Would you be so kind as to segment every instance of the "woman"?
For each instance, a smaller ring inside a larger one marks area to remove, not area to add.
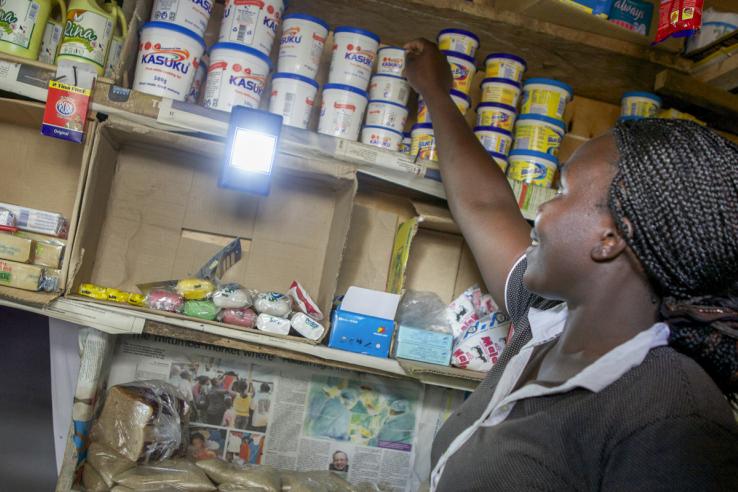
[[[689,122],[651,120],[617,125],[614,131],[582,146],[563,168],[559,193],[539,209],[533,230],[521,215],[504,175],[479,144],[449,96],[451,77],[447,62],[432,43],[421,39],[408,44],[406,77],[424,98],[432,115],[442,174],[450,208],[473,252],[488,289],[514,322],[515,335],[498,363],[460,409],[452,415],[439,432],[432,447],[432,490],[735,490],[738,483],[738,429],[725,395],[734,400],[738,386],[738,297],[738,147],[706,129]]]

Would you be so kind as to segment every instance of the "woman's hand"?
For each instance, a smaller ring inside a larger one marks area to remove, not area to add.
[[[447,96],[451,90],[453,79],[450,66],[446,58],[438,49],[436,45],[426,39],[421,38],[408,42],[404,47],[406,54],[405,75],[414,90],[426,98],[439,94]]]

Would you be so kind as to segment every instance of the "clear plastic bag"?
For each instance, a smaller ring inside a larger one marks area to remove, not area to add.
[[[88,463],[84,464],[82,475],[82,483],[86,492],[106,492],[110,490],[110,486],[106,483],[98,472]]]
[[[443,333],[452,333],[446,314],[447,305],[442,301],[438,295],[432,292],[425,292],[407,291],[403,297],[397,312],[397,319],[398,323],[406,326]]]
[[[240,466],[218,459],[201,460],[196,463],[207,475],[212,480],[219,485],[226,483],[232,484],[265,492],[281,492],[281,481],[280,476],[276,469],[269,466],[260,465],[256,466]]]
[[[310,471],[301,473],[301,480],[308,479],[320,485],[325,492],[354,492],[354,489],[351,484],[339,476],[335,473],[328,471]]]
[[[97,442],[92,442],[88,449],[85,467],[92,466],[109,488],[114,486],[114,477],[123,472],[136,466],[135,462],[127,459],[114,451]]]
[[[115,386],[109,389],[100,414],[93,425],[91,433],[91,441],[104,445],[129,460],[145,463],[166,460],[182,447],[184,427],[188,422],[190,407],[184,396],[173,386],[166,382],[154,380],[137,382]]]
[[[189,492],[207,492],[217,490],[216,486],[209,480],[205,473],[194,464],[184,459],[173,459],[163,461],[155,465],[143,465],[123,472],[114,478],[116,483],[140,492],[184,491]]]

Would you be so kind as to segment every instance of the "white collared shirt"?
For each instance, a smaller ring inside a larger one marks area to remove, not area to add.
[[[562,384],[554,387],[546,387],[536,384],[529,384],[512,392],[530,359],[536,347],[559,337],[563,331],[568,315],[568,309],[565,302],[547,311],[530,308],[528,317],[530,324],[532,339],[508,363],[488,405],[478,420],[456,437],[449,447],[439,459],[431,475],[431,491],[435,491],[448,461],[471,437],[481,427],[492,427],[501,423],[509,416],[517,401],[534,397],[565,393],[576,388],[583,388],[593,392],[598,392],[610,385],[631,369],[641,364],[651,349],[667,345],[669,336],[668,326],[663,323],[657,323],[607,353]]]

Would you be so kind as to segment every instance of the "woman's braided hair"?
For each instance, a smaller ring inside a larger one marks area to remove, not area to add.
[[[618,227],[647,274],[656,292],[662,298],[661,315],[671,328],[670,345],[696,360],[735,404],[738,390],[738,146],[710,130],[695,123],[681,120],[645,119],[618,123],[614,131],[619,157],[616,174],[609,191],[609,207]]]

